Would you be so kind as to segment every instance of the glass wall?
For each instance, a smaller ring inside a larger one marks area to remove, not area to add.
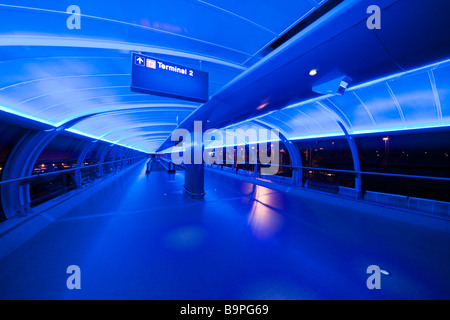
[[[0,179],[2,178],[3,170],[7,161],[8,157],[16,145],[20,140],[27,132],[27,130],[22,128],[9,125],[1,124],[0,122]]]
[[[31,170],[31,177],[15,183],[17,187],[21,184],[28,187],[30,199],[30,207],[34,207],[77,188],[82,185],[87,184],[97,179],[114,173],[145,158],[145,154],[119,146],[113,146],[109,143],[101,141],[93,142],[89,138],[68,132],[63,132],[48,143],[37,159]],[[0,122],[0,179],[4,179],[5,166],[14,149],[28,133],[39,129],[24,128]],[[103,161],[104,165],[89,167],[79,170],[71,170],[77,167],[77,163],[88,148],[83,166],[95,165]],[[0,222],[5,220],[2,204],[0,202]],[[0,185],[0,190],[9,185],[10,181]]]
[[[0,123],[0,181],[2,178],[5,166],[9,156],[13,150],[16,145],[20,140],[28,131],[19,127],[4,124]],[[0,222],[5,220],[1,204],[0,207]],[[0,188],[2,187],[0,184]]]
[[[293,172],[291,159],[288,151],[284,143],[280,142],[278,142],[279,146],[279,159],[278,157],[279,165],[278,170],[276,174],[276,176],[280,176],[285,177],[292,178],[292,172]],[[272,142],[268,142],[266,146],[267,150],[267,155],[268,157],[272,157],[272,150],[274,146]],[[260,158],[260,154],[258,152],[258,160],[259,168],[264,167],[268,167],[271,165],[265,165],[261,164]]]
[[[113,146],[109,143],[98,141],[94,143],[87,139],[79,138],[68,133],[59,135],[49,143],[40,155],[34,166],[33,174],[41,174],[76,168],[83,151],[86,152],[86,148],[92,148],[86,154],[82,166],[87,168],[75,171],[64,172],[60,174],[41,176],[30,181],[30,189],[31,207],[35,206],[49,200],[61,195],[76,188],[80,185],[85,185],[98,179],[114,173],[123,168],[136,162],[136,159],[125,159],[122,161],[118,161],[127,154],[130,156],[137,156],[138,152],[131,154],[125,148],[118,146]],[[102,165],[96,166],[102,162]]]
[[[260,160],[260,145],[249,145],[239,145],[229,149],[232,152],[227,152],[227,148],[219,148],[208,150],[206,150],[210,158],[205,163],[212,164],[213,162],[211,158],[216,157],[222,163],[218,166],[230,168],[232,171],[236,171],[240,170],[250,172],[255,172],[255,163],[259,164],[257,165],[259,174],[262,167],[268,167],[271,165],[263,165]],[[279,145],[279,165],[277,174],[275,175],[292,178],[292,165],[290,156],[285,145],[280,142]],[[273,143],[268,142],[266,146],[267,152],[267,157],[271,157],[272,153]]]
[[[339,186],[351,188],[355,188],[355,175],[351,173],[345,173],[327,170],[323,169],[354,170],[353,160],[350,148],[346,138],[334,138],[330,139],[303,140],[295,142],[300,152],[302,160],[302,165],[307,168],[303,170],[303,181],[305,186],[311,188],[324,190],[337,193],[339,189]],[[323,168],[321,169],[313,169],[315,168]]]
[[[64,170],[76,167],[78,158],[81,152],[82,148],[87,142],[64,135],[59,135],[50,142],[42,152],[35,163],[32,174],[41,174]],[[35,206],[63,194],[76,188],[75,171],[70,172],[40,177],[30,181],[30,189],[31,207]]]
[[[369,135],[358,135],[354,136],[362,173],[362,191],[363,195],[368,191],[450,202],[450,181],[419,178],[427,177],[450,178],[450,130],[441,131],[431,130],[400,131],[389,134]],[[294,141],[301,154],[303,181],[305,187],[333,193],[352,194],[354,188],[357,175],[354,171],[353,155],[346,137],[332,137],[330,138],[300,140]],[[233,154],[227,154],[225,149],[210,150],[210,157],[216,156],[223,161],[222,167],[228,170],[254,172],[256,166],[250,160],[250,155],[253,149],[252,145],[234,147],[234,163],[226,164],[227,159],[233,161]],[[290,156],[284,144],[280,143],[280,169],[276,175],[291,178],[293,169]],[[245,162],[239,162],[235,161],[245,152]],[[258,157],[258,172],[263,167]],[[400,175],[406,175],[409,177],[389,176],[389,174]],[[267,146],[269,156],[271,147],[269,142]]]
[[[450,178],[450,130],[442,131],[416,131],[407,132],[403,131],[389,134],[371,135],[359,135],[354,137],[361,166],[361,171],[371,173]],[[339,187],[355,188],[355,174],[330,171],[325,169],[354,170],[353,159],[347,140],[343,138],[328,138],[316,140],[304,140],[296,142],[301,154],[303,166],[308,168],[303,169],[303,179],[305,187],[318,189],[335,193],[339,192]],[[450,185],[449,181],[432,180],[410,177],[404,177],[370,174],[362,174],[362,193],[369,191],[450,202]]]
[[[99,164],[101,160],[101,156],[102,152],[105,148],[105,146],[103,143],[97,142],[95,144],[91,142],[93,144],[90,148],[85,157],[83,164],[83,166],[89,166]],[[93,181],[101,176],[100,168],[99,166],[90,167],[85,169],[81,171],[82,173],[82,184],[86,184]]]
[[[361,137],[355,139],[360,156],[362,169],[364,171],[408,175],[450,178],[450,131],[421,132],[407,134],[403,133]],[[363,175],[363,186],[364,190],[403,195],[413,197],[446,201],[450,201],[450,183],[445,181],[395,177],[371,175]]]

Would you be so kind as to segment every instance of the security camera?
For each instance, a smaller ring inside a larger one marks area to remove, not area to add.
[[[345,93],[348,88],[349,82],[347,77],[346,79],[342,80],[340,84],[338,89],[338,93],[342,95]]]
[[[322,80],[321,82],[315,83],[314,84],[312,88],[313,91],[320,94],[338,94],[343,95],[347,90],[352,79],[347,76],[339,76],[339,77],[326,80]]]

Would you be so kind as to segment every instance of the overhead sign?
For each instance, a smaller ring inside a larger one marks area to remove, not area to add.
[[[140,92],[164,96],[181,99],[199,102],[204,102],[208,101],[208,73],[150,57],[142,54],[132,53],[132,80],[131,91]]]

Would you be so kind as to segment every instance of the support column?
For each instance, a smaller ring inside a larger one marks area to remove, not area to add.
[[[184,190],[191,198],[196,199],[203,199],[205,195],[204,184],[204,172],[203,147],[204,149],[202,138],[203,133],[201,127],[201,123],[194,123],[194,129],[189,136],[190,141],[186,141],[184,144],[189,150],[188,156],[190,156],[189,163],[185,163],[185,181]]]
[[[302,160],[301,155],[297,146],[291,141],[286,138],[286,134],[280,131],[279,129],[271,127],[265,123],[259,120],[253,120],[256,124],[265,128],[269,130],[274,129],[278,130],[280,140],[284,143],[289,153],[292,164],[295,167],[301,168],[293,170],[293,180],[295,186],[303,186],[303,170],[301,169],[302,165]]]
[[[85,148],[83,149],[78,158],[77,161],[76,167],[79,168],[84,166],[84,162],[87,155],[94,148],[95,148],[97,140],[96,141],[92,141],[86,142]],[[81,169],[75,171],[75,180],[78,188],[82,188],[82,171]]]
[[[99,151],[100,155],[99,160],[99,164],[98,168],[100,177],[103,177],[104,175],[103,165],[105,158],[105,157],[110,149],[114,146],[111,145],[104,145]]]
[[[286,139],[284,135],[282,135],[282,140],[286,147],[289,153],[292,165],[293,166],[294,166],[292,173],[295,187],[296,186],[303,186],[303,177],[302,160],[301,155],[297,146],[291,141]]]
[[[359,172],[355,174],[355,190],[357,193],[357,199],[362,199],[362,178],[360,173],[361,169],[359,156],[356,144],[353,138],[348,132],[348,131],[342,123],[342,122],[338,121],[337,122],[343,131],[347,139],[349,145],[353,160],[354,167],[354,171]]]

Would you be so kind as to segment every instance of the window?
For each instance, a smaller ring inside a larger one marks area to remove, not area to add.
[[[296,142],[301,154],[303,167],[309,167],[303,170],[303,180],[306,186],[313,188],[322,189],[337,193],[339,186],[354,188],[354,174],[325,170],[327,169],[350,170],[354,170],[353,160],[350,148],[348,142],[345,138],[335,138],[331,139],[311,140],[300,141]],[[311,168],[322,168],[316,170]]]
[[[361,161],[362,171],[389,173],[407,175],[425,176],[450,178],[450,131],[438,132],[421,132],[407,134],[402,133],[355,138]],[[369,175],[363,175],[363,186],[365,190],[405,195],[406,196],[446,201],[450,201],[450,183],[444,181],[406,178]]]

